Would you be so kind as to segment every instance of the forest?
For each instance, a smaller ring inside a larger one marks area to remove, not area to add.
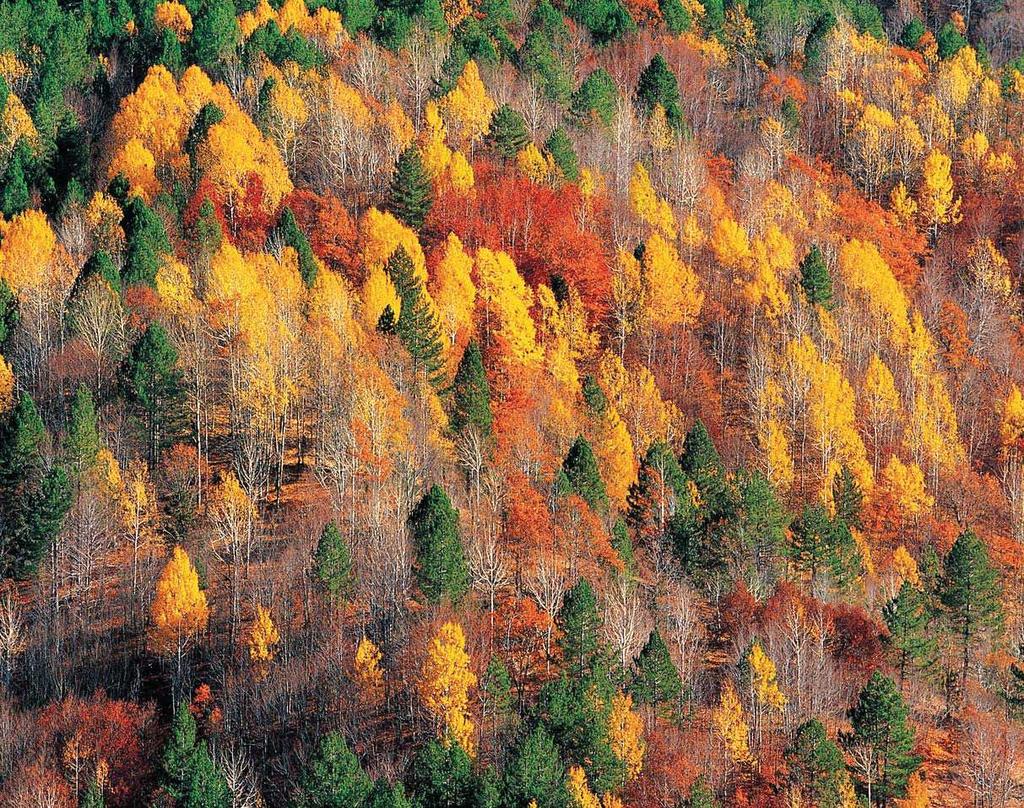
[[[1024,804],[1024,0],[0,0],[0,806],[20,808],[987,808]]]

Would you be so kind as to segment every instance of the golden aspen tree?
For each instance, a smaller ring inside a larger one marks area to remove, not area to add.
[[[443,0],[442,5],[445,21],[450,29],[454,31],[459,25],[464,20],[474,12],[469,0]]]
[[[917,203],[909,193],[905,184],[901,181],[894,188],[890,194],[890,208],[904,226],[910,225],[914,221],[918,211],[918,207]]]
[[[156,652],[162,654],[175,654],[177,661],[177,669],[179,676],[184,655],[188,647],[207,626],[210,613],[205,594],[199,585],[198,573],[185,551],[176,545],[157,582],[155,595],[151,608],[152,627],[149,636],[150,647]]]
[[[632,211],[640,220],[669,240],[675,240],[677,233],[675,217],[668,202],[658,196],[652,185],[648,171],[639,161],[634,166],[629,185],[629,200]]]
[[[437,103],[432,100],[427,102],[424,112],[424,120],[425,124],[421,138],[421,158],[425,169],[433,181],[438,181],[445,173],[453,157],[453,153],[446,143],[447,131]]]
[[[743,227],[731,217],[720,218],[715,227],[711,242],[711,248],[718,262],[728,268],[737,268],[750,258],[751,250],[747,233]]]
[[[401,246],[412,261],[416,278],[426,285],[428,281],[424,252],[415,231],[405,225],[389,212],[370,207],[360,221],[360,233],[363,246],[362,251],[363,262],[369,271],[375,268],[383,269],[397,248]]]
[[[755,697],[758,703],[776,712],[781,713],[789,701],[779,688],[777,680],[777,673],[775,664],[765,652],[760,642],[755,641],[752,646],[748,657],[752,685]]]
[[[566,788],[570,801],[571,808],[602,808],[600,802],[590,789],[584,770],[579,766],[574,765],[568,769],[566,781]]]
[[[882,482],[895,503],[906,516],[917,517],[930,510],[934,505],[934,498],[927,493],[923,470],[915,463],[904,464],[895,453],[890,458],[882,472]]]
[[[193,20],[187,8],[182,4],[173,0],[167,0],[156,5],[154,12],[154,21],[158,29],[166,29],[172,31],[180,42],[186,41],[193,30]]]
[[[625,780],[629,781],[637,777],[642,770],[646,748],[646,743],[643,737],[643,721],[639,714],[633,710],[633,697],[620,691],[613,694],[608,722],[608,741],[613,753],[625,766]]]
[[[839,255],[839,269],[848,289],[858,301],[862,301],[875,328],[874,340],[876,349],[881,345],[883,337],[887,337],[895,347],[906,347],[910,337],[910,306],[903,288],[882,256],[875,244],[854,239],[843,245]]]
[[[361,696],[371,705],[378,705],[383,698],[384,688],[384,675],[381,668],[382,654],[378,647],[367,637],[363,636],[359,642],[355,654],[353,667],[354,677],[360,689]]]
[[[379,267],[373,267],[368,272],[361,291],[363,320],[366,327],[371,331],[376,328],[384,311],[389,308],[396,323],[401,311],[401,301],[393,282],[384,270]]]
[[[906,581],[919,590],[922,589],[922,582],[917,563],[910,554],[904,545],[901,544],[893,553],[892,564],[893,571],[898,575],[901,581]]]
[[[274,9],[267,0],[261,0],[250,10],[245,12],[238,17],[238,23],[241,35],[243,40],[247,40],[254,32],[267,23],[277,18]]]
[[[136,459],[129,462],[124,475],[124,487],[122,504],[125,533],[132,553],[131,594],[131,605],[133,621],[139,593],[140,565],[141,554],[156,544],[156,525],[158,511],[155,492],[149,476],[148,465],[142,459]]]
[[[461,151],[457,151],[452,154],[448,167],[449,182],[456,192],[463,195],[468,195],[474,187],[475,177],[473,167]]]
[[[1013,535],[1019,540],[1024,538],[1024,396],[1017,384],[1013,384],[1001,409],[1000,430],[999,435],[1004,464],[1003,473],[1003,483],[1010,506]]]
[[[240,624],[243,568],[247,573],[254,544],[258,510],[241,486],[234,472],[228,471],[214,492],[210,509],[210,518],[215,533],[213,547],[219,558],[229,566],[232,625],[232,637]]]
[[[495,103],[489,96],[480,78],[478,66],[474,60],[469,60],[464,67],[455,85],[441,100],[440,110],[447,127],[463,149],[468,150],[488,132],[491,118],[496,107]]]
[[[138,137],[133,137],[118,149],[111,160],[108,170],[108,180],[121,174],[128,181],[131,193],[149,202],[159,193],[161,186],[155,174],[155,158]]]
[[[906,792],[903,798],[896,800],[896,808],[931,808],[931,797],[929,788],[920,769],[911,774],[907,783]]]
[[[14,401],[14,392],[15,380],[13,372],[10,365],[2,355],[0,355],[0,416],[4,416],[13,407]]]
[[[280,636],[268,610],[261,605],[256,605],[256,611],[255,620],[250,632],[248,642],[248,653],[255,670],[257,679],[264,679],[276,654],[276,647],[280,641]]]
[[[57,239],[44,213],[37,210],[28,210],[7,221],[0,220],[0,278],[20,297],[31,291],[40,291],[51,279],[50,271],[57,253]]]
[[[934,240],[941,225],[955,224],[960,221],[960,197],[954,198],[954,185],[951,173],[951,159],[939,150],[933,150],[925,159],[922,171],[922,184],[918,194],[919,212],[926,226],[930,228]]]
[[[731,759],[737,763],[745,763],[750,760],[749,737],[749,728],[744,716],[743,707],[731,680],[726,679],[721,693],[719,704],[712,713],[712,721],[724,743]]]
[[[487,341],[498,340],[503,347],[503,354],[515,364],[529,366],[536,365],[542,358],[536,339],[536,327],[529,313],[534,301],[532,292],[523,279],[510,256],[502,251],[495,252],[481,247],[476,256],[478,283],[478,298],[483,308],[483,328]]]
[[[37,152],[40,145],[39,133],[34,124],[20,97],[9,91],[4,107],[0,113],[0,157],[6,161],[19,143],[23,142],[28,145],[33,152]]]
[[[613,405],[608,405],[596,424],[593,447],[600,471],[602,479],[607,481],[606,488],[609,499],[616,508],[624,507],[629,488],[636,476],[636,465],[634,447],[629,432],[618,411]]]
[[[793,460],[783,425],[773,417],[763,420],[758,429],[758,443],[762,453],[762,460],[767,478],[779,492],[784,493],[792,486],[795,476]]]
[[[457,335],[462,331],[471,329],[476,297],[476,288],[472,279],[473,258],[464,250],[462,242],[455,233],[449,233],[445,243],[444,253],[431,276],[429,288],[440,316],[440,324],[452,345],[456,343]]]
[[[419,682],[419,692],[424,706],[438,724],[442,737],[447,740],[455,740],[471,756],[475,755],[474,726],[468,715],[470,689],[476,685],[477,678],[470,669],[470,659],[465,649],[465,637],[461,626],[453,621],[442,625],[428,647]]]
[[[640,263],[633,254],[624,250],[619,250],[612,278],[612,306],[611,315],[615,322],[615,338],[618,343],[618,352],[620,357],[625,355],[626,338],[639,328],[645,311],[645,286]]]
[[[901,398],[895,386],[894,378],[890,370],[877,354],[873,354],[869,362],[863,386],[862,400],[866,415],[867,424],[872,435],[873,467],[876,474],[879,470],[880,454],[883,446],[893,440],[892,430],[899,419],[902,408]]]
[[[85,211],[85,218],[97,249],[107,252],[110,256],[120,252],[124,244],[125,235],[121,226],[123,214],[119,204],[110,195],[100,192],[94,192]]]
[[[654,233],[645,244],[642,266],[642,279],[644,290],[644,309],[652,327],[658,330],[667,330],[676,326],[688,327],[694,323],[700,312],[704,302],[704,294],[699,287],[699,280],[693,269],[682,261],[675,247],[660,233]]]
[[[545,182],[554,169],[553,160],[541,153],[535,144],[531,143],[516,154],[516,162],[520,171],[533,182],[539,184]]]
[[[191,115],[180,94],[173,76],[163,65],[153,65],[148,71],[144,79],[134,92],[122,99],[118,110],[110,124],[115,144],[122,145],[134,138],[138,139],[152,155],[157,165],[173,165],[181,156],[181,147],[191,123]]]

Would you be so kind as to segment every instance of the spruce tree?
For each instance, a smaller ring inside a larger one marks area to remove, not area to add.
[[[569,675],[575,679],[582,678],[593,671],[601,652],[600,637],[601,621],[594,592],[587,580],[582,578],[564,596],[563,603],[556,617],[556,623],[561,633],[558,643]]]
[[[429,603],[437,603],[446,597],[453,603],[458,603],[468,589],[469,577],[459,533],[459,516],[443,489],[435,484],[420,501],[409,516],[408,523],[412,536],[416,559],[415,573],[419,588]]]
[[[395,287],[401,301],[400,315],[396,327],[396,333],[413,359],[414,368],[423,371],[431,384],[438,388],[443,382],[443,342],[436,320],[424,295],[422,282],[417,276],[411,259],[403,247],[399,246],[388,260],[385,269]]]
[[[314,555],[314,573],[320,585],[332,599],[347,599],[351,594],[354,584],[353,568],[351,551],[334,521],[330,521],[323,527]]]
[[[307,237],[300,229],[292,211],[289,207],[285,206],[282,210],[276,230],[277,235],[285,245],[293,248],[297,252],[299,272],[307,288],[311,288],[315,282],[318,270],[316,259]]]
[[[375,0],[340,0],[338,7],[342,17],[343,23],[350,36],[354,38],[360,33],[369,29],[372,25],[378,13],[378,9]]]
[[[433,204],[433,190],[430,178],[424,167],[418,147],[410,146],[399,157],[395,167],[391,182],[387,209],[401,221],[413,229],[420,230]]]
[[[491,118],[490,126],[487,137],[487,141],[498,156],[505,160],[514,159],[518,153],[530,143],[531,138],[524,118],[519,112],[507,104],[503,104],[494,111]]]
[[[84,282],[94,276],[98,276],[108,283],[114,292],[121,293],[121,278],[115,265],[109,256],[105,251],[97,251],[88,258],[77,279],[71,293],[72,298],[76,297],[80,288],[84,286]]]
[[[236,10],[233,0],[205,0],[201,5],[200,13],[193,15],[195,24],[190,42],[196,63],[208,73],[216,73],[219,63],[233,53],[240,39]]]
[[[626,522],[620,516],[615,522],[612,529],[611,544],[622,564],[626,575],[631,578],[635,573],[635,552]]]
[[[679,35],[689,30],[692,24],[692,21],[689,13],[686,9],[681,0],[659,0],[659,7],[662,17],[668,30],[674,35]]]
[[[683,692],[683,683],[660,634],[655,628],[652,632],[637,658],[630,691],[638,703],[656,706],[678,704]]]
[[[888,643],[897,655],[900,684],[904,682],[908,666],[912,664],[922,670],[935,663],[936,642],[930,635],[929,629],[930,617],[923,594],[908,581],[904,581],[897,595],[889,601],[883,609],[883,617],[889,632]]]
[[[824,725],[817,719],[811,719],[798,727],[794,739],[786,749],[784,755],[790,784],[804,803],[822,808],[842,808],[841,788],[846,776],[846,766],[842,752],[835,743],[828,738]]]
[[[384,778],[379,778],[375,782],[372,790],[363,804],[363,808],[412,808],[412,804],[406,794],[403,786],[400,782],[392,785]]]
[[[676,78],[661,53],[655,55],[640,76],[635,94],[635,100],[642,113],[649,116],[659,104],[665,111],[667,121],[675,129],[681,129],[684,123],[683,113],[680,104],[680,95]]]
[[[0,353],[4,352],[20,319],[18,299],[5,280],[0,279]]]
[[[565,772],[556,744],[542,726],[538,725],[520,739],[512,751],[510,760],[505,769],[504,786],[506,805],[526,806],[536,802],[537,808],[563,808],[568,802],[564,784]]]
[[[71,404],[67,438],[65,442],[65,453],[67,466],[72,475],[77,478],[94,463],[100,444],[95,406],[90,391],[83,385],[79,385]]]
[[[458,742],[453,740],[445,744],[431,738],[415,755],[409,768],[408,783],[416,808],[432,808],[436,806],[450,806],[454,808],[471,808],[475,785],[471,760]]]
[[[197,725],[188,705],[183,702],[179,704],[173,716],[170,735],[162,751],[161,762],[164,790],[176,800],[184,800],[187,795],[197,752]]]
[[[124,285],[141,284],[154,285],[162,254],[171,253],[171,246],[162,220],[139,196],[131,196],[121,202],[124,213],[122,224],[126,239],[125,261],[122,271],[122,278]]]
[[[845,464],[833,482],[833,499],[836,517],[845,521],[848,526],[859,529],[863,526],[861,519],[861,511],[863,503],[863,495],[859,483]]]
[[[702,776],[696,779],[691,786],[686,799],[683,803],[683,808],[719,808],[719,803],[715,798],[714,793]]]
[[[313,757],[306,766],[299,780],[298,791],[293,802],[295,808],[345,808],[362,805],[369,795],[373,787],[372,782],[362,769],[358,760],[340,733],[332,732],[322,738]]]
[[[588,75],[571,97],[570,114],[577,124],[581,126],[596,122],[605,127],[610,127],[614,120],[617,108],[618,88],[610,73],[604,68],[597,68]]]
[[[198,745],[193,759],[186,797],[178,802],[183,808],[233,808],[232,796],[226,780],[210,756],[206,743],[202,742]]]
[[[103,791],[98,781],[94,778],[90,783],[83,795],[79,804],[79,808],[105,808],[105,801],[103,795]]]
[[[991,565],[985,545],[972,531],[966,531],[959,536],[944,561],[942,578],[939,587],[939,595],[952,631],[957,638],[962,651],[961,682],[966,683],[971,651],[987,631],[998,630],[1002,625],[1001,590],[997,570]]]
[[[905,795],[908,779],[921,764],[921,758],[913,753],[915,738],[914,731],[907,723],[908,710],[896,685],[892,680],[876,670],[860,693],[857,704],[848,712],[852,730],[841,735],[842,743],[858,762],[854,778],[859,791],[867,796],[869,804],[873,806],[886,806]]]
[[[31,159],[31,154],[23,142],[19,142],[8,164],[0,184],[0,211],[6,218],[10,218],[26,210],[31,203],[31,199],[29,187],[26,177],[26,170]]]
[[[492,431],[493,419],[490,401],[490,390],[479,346],[475,340],[468,343],[461,359],[451,387],[451,408],[449,425],[453,432],[459,433],[468,428],[475,429],[481,437],[489,437]]]
[[[555,164],[568,182],[576,182],[580,177],[579,161],[571,140],[563,127],[558,126],[551,133],[544,145],[547,152],[551,154]]]
[[[592,375],[588,374],[584,379],[581,386],[581,394],[590,412],[594,415],[601,415],[606,411],[608,403],[607,398],[600,386]]]
[[[165,330],[157,323],[151,323],[132,348],[121,367],[122,384],[127,401],[141,421],[145,430],[148,458],[152,466],[158,462],[162,449],[173,441],[177,434],[182,409],[183,391],[182,376],[177,366],[178,355]]]
[[[562,464],[562,468],[571,486],[572,491],[583,499],[595,512],[604,513],[608,511],[608,497],[591,446],[583,436],[579,436],[572,445]]]
[[[800,284],[807,302],[812,306],[819,305],[827,309],[832,309],[833,299],[832,281],[820,250],[817,245],[812,245],[808,253],[800,263]]]

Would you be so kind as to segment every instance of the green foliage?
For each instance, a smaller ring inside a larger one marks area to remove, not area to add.
[[[590,412],[594,415],[600,415],[604,413],[608,405],[607,398],[599,385],[593,375],[589,374],[584,378],[581,387],[581,392],[584,400]]]
[[[318,271],[317,261],[307,237],[300,229],[292,211],[287,205],[281,212],[275,233],[285,245],[294,249],[297,253],[299,273],[307,288],[311,288],[315,282]]]
[[[481,437],[490,437],[493,423],[490,399],[490,390],[479,347],[476,341],[470,341],[467,345],[459,364],[451,388],[451,407],[449,425],[453,432],[459,433],[468,428],[475,429]]]
[[[680,103],[680,96],[677,79],[662,55],[658,52],[640,75],[635,94],[636,104],[642,113],[649,116],[659,104],[664,108],[667,120],[674,129],[679,130],[684,126],[685,122]]]
[[[622,564],[626,575],[631,576],[635,575],[636,559],[633,545],[626,522],[621,517],[616,519],[612,529],[611,544]]]
[[[586,579],[581,579],[565,594],[562,606],[557,615],[556,624],[560,632],[558,643],[567,670],[575,680],[592,673],[602,653],[600,634],[602,622],[597,606],[595,593]]]
[[[133,196],[126,199],[120,200],[124,214],[122,225],[126,238],[126,252],[122,275],[122,280],[125,285],[140,283],[154,286],[156,275],[160,265],[160,255],[171,252],[171,246],[163,223],[159,216],[138,196]]]
[[[445,744],[432,739],[419,750],[413,759],[407,780],[415,808],[433,808],[437,806],[449,806],[453,808],[472,808],[472,801],[475,788],[475,780],[472,770],[472,761],[456,740]]]
[[[832,309],[833,299],[832,281],[820,250],[816,244],[812,246],[800,265],[800,284],[807,302],[811,305],[820,305],[827,309]]]
[[[866,761],[855,772],[854,779],[859,791],[865,794],[870,780],[873,805],[883,806],[890,805],[893,799],[904,797],[908,779],[920,765],[922,759],[913,753],[915,738],[913,729],[907,723],[907,708],[895,683],[879,671],[875,671],[860,693],[857,703],[848,714],[852,730],[841,735],[841,742],[857,761]]]
[[[771,483],[759,472],[740,475],[738,509],[729,530],[734,546],[749,559],[750,573],[762,591],[768,591],[776,580],[776,560],[784,553],[790,516],[778,499]]]
[[[24,211],[30,206],[31,200],[29,186],[26,176],[26,169],[31,158],[27,146],[23,143],[19,143],[14,152],[0,181],[0,212],[5,218],[10,218]]]
[[[514,704],[512,692],[512,681],[507,667],[499,656],[493,655],[490,659],[481,684],[482,691],[486,698],[488,713],[497,718],[504,718],[511,714]]]
[[[801,114],[798,104],[792,96],[787,95],[780,107],[780,119],[784,126],[787,133],[790,137],[795,137],[799,132],[801,125]]]
[[[198,14],[193,14],[194,27],[191,39],[191,48],[193,57],[196,63],[208,72],[215,72],[221,62],[233,53],[240,40],[240,33],[236,18],[236,10],[233,0],[204,0]]]
[[[79,804],[79,808],[104,808],[105,804],[102,787],[95,779],[93,779],[82,796]]]
[[[672,35],[679,35],[689,30],[692,25],[692,20],[688,11],[680,0],[659,0],[659,8],[666,27]]]
[[[420,590],[429,603],[436,603],[446,596],[452,603],[458,603],[468,589],[469,577],[459,531],[459,516],[443,489],[434,484],[414,509],[407,522],[412,535],[416,559],[415,573]]]
[[[162,751],[161,762],[164,789],[175,799],[183,799],[188,791],[197,748],[197,725],[186,703],[180,703],[174,713],[170,735]]]
[[[567,7],[569,16],[587,28],[597,45],[606,45],[621,38],[625,35],[636,31],[636,25],[628,10],[620,0],[569,0]]]
[[[946,22],[939,31],[936,37],[939,58],[945,60],[952,57],[963,48],[969,45],[967,40],[951,22]]]
[[[618,90],[614,80],[605,68],[601,67],[591,72],[572,95],[570,103],[570,114],[577,123],[581,125],[597,122],[606,127],[610,127],[614,120],[617,108]]]
[[[796,569],[808,575],[812,581],[817,581],[820,575],[827,573],[835,586],[842,591],[852,584],[863,572],[859,549],[846,522],[841,518],[830,519],[822,505],[805,505],[803,512],[792,524],[787,554]]]
[[[383,778],[379,778],[374,784],[373,788],[363,804],[363,808],[412,808],[412,804],[406,795],[403,785],[399,783],[392,785]]]
[[[298,31],[293,28],[283,35],[275,21],[271,20],[255,31],[245,43],[243,51],[246,64],[253,65],[260,54],[265,55],[273,64],[281,66],[288,62],[293,62],[306,69],[320,66],[324,61],[324,57],[315,45],[308,40]]]
[[[924,595],[909,582],[904,581],[897,595],[888,602],[883,610],[883,617],[889,632],[887,642],[897,655],[899,676],[901,685],[905,678],[908,665],[912,665],[921,670],[927,670],[936,662],[936,640],[931,636],[930,625],[930,615]]]
[[[836,518],[841,519],[846,522],[849,526],[860,529],[862,527],[861,512],[864,497],[859,484],[848,467],[844,465],[833,482],[833,497]]]
[[[900,34],[899,41],[902,46],[909,49],[916,49],[921,38],[927,31],[927,29],[922,21],[914,17],[905,24]]]
[[[544,145],[547,152],[551,154],[555,164],[561,172],[563,177],[570,182],[576,182],[579,178],[580,174],[578,158],[569,135],[562,126],[558,126],[551,133]]]
[[[430,179],[423,165],[421,156],[418,148],[412,146],[401,152],[392,177],[387,209],[405,224],[417,230],[421,228],[433,204],[433,191]]]
[[[604,513],[608,511],[608,497],[590,443],[582,436],[578,436],[563,461],[562,469],[570,483],[572,492],[581,497],[595,512]]]
[[[564,784],[565,772],[556,744],[543,726],[537,725],[520,739],[511,752],[510,760],[505,770],[504,784],[505,806],[511,808],[528,805],[535,800],[538,808],[565,808],[568,798]]]
[[[412,19],[400,9],[388,8],[381,12],[375,21],[373,28],[374,39],[386,49],[397,52],[405,45],[412,31]]]
[[[95,405],[90,391],[83,385],[79,385],[71,404],[67,438],[64,445],[67,468],[76,479],[84,471],[94,464],[100,443]]]
[[[832,11],[824,11],[817,16],[805,40],[804,51],[806,70],[810,76],[816,76],[821,69],[822,54],[825,42],[829,32],[837,25],[837,19]]]
[[[0,353],[4,352],[8,345],[16,327],[20,320],[20,315],[18,299],[5,280],[0,279]]]
[[[488,142],[495,152],[505,160],[514,159],[519,151],[527,146],[530,142],[530,137],[525,120],[519,112],[507,104],[503,104],[495,110],[492,116],[487,137]]]
[[[147,440],[148,456],[151,464],[156,464],[163,448],[173,443],[179,432],[183,407],[183,384],[181,374],[177,366],[178,354],[162,326],[152,322],[136,342],[122,364],[121,371],[122,388],[127,402],[134,413],[142,422]]]
[[[572,94],[572,80],[570,71],[558,55],[558,51],[550,38],[540,31],[535,30],[528,33],[516,56],[520,70],[530,77],[548,99],[559,104],[567,102]]]
[[[719,803],[715,798],[714,793],[708,785],[702,776],[697,778],[691,786],[687,798],[683,804],[684,808],[719,808]]]
[[[300,778],[298,788],[292,804],[296,808],[351,808],[363,805],[373,788],[373,783],[361,768],[358,760],[340,733],[332,732],[322,738],[313,757],[306,766]]]
[[[200,146],[213,126],[223,121],[224,113],[214,102],[208,102],[200,109],[187,134],[184,144],[184,151],[189,157],[193,171],[198,171],[197,153]]]
[[[415,370],[424,372],[429,382],[437,389],[443,384],[443,346],[442,337],[432,310],[423,292],[422,282],[417,276],[411,259],[403,247],[399,246],[388,260],[385,269],[393,283],[401,301],[400,315],[395,331],[412,358]]]
[[[314,555],[314,573],[320,585],[332,599],[346,599],[351,595],[354,584],[354,575],[351,551],[334,521],[330,521],[323,527]]]
[[[639,704],[676,706],[683,695],[683,683],[660,633],[655,629],[650,634],[635,663],[635,670],[629,690]]]
[[[339,0],[338,9],[341,14],[344,25],[350,36],[354,37],[371,27],[378,13],[378,9],[375,0]]]
[[[841,788],[846,774],[845,761],[842,752],[836,744],[828,738],[824,725],[816,718],[801,724],[784,754],[790,785],[806,803],[826,808],[842,808]]]

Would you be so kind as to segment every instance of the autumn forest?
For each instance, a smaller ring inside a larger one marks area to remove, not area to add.
[[[0,0],[0,806],[24,808],[985,808],[1024,803],[1024,0]]]

